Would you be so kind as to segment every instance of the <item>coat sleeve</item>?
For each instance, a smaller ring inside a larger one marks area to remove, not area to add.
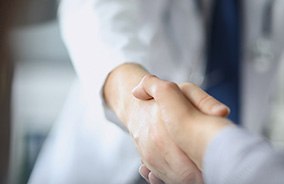
[[[204,161],[204,177],[207,184],[250,184],[254,183],[263,184],[280,184],[284,183],[284,153],[275,150],[262,138],[235,127],[229,127],[224,130],[209,144]]]
[[[59,10],[59,19],[62,36],[78,76],[85,95],[85,99],[89,105],[90,109],[94,112],[94,115],[104,114],[103,103],[101,92],[102,87],[107,76],[110,71],[117,66],[125,62],[129,62],[134,61],[143,65],[147,52],[147,48],[150,43],[154,33],[154,27],[148,24],[144,24],[140,14],[141,10],[140,5],[141,1],[125,0],[62,0]]]

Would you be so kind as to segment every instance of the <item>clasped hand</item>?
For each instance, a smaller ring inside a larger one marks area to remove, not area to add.
[[[141,81],[138,86],[135,87],[132,92],[135,97],[131,103],[131,109],[126,119],[129,132],[132,136],[143,163],[140,169],[140,174],[151,184],[166,183],[174,184],[176,183],[199,184],[203,183],[201,171],[202,167],[202,158],[209,140],[222,128],[228,124],[224,117],[228,115],[229,109],[225,106],[193,84],[189,83],[178,85],[174,83],[162,80],[152,75],[146,75]],[[205,134],[209,134],[204,137],[198,137]],[[208,123],[216,126],[208,126]]]

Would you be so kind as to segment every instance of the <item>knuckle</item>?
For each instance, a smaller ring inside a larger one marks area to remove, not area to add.
[[[194,83],[188,82],[187,83],[183,83],[181,86],[181,89],[185,91],[190,91],[196,88],[197,87]]]
[[[192,173],[188,173],[182,177],[183,179],[182,178],[182,183],[197,183],[197,180],[196,173],[190,172]]]
[[[184,171],[180,173],[181,183],[200,183],[201,174],[198,170],[190,168],[190,169]]]
[[[199,108],[200,107],[205,106],[209,104],[212,104],[210,103],[213,99],[210,95],[204,94],[200,99],[198,103]]]
[[[156,76],[151,74],[148,74],[144,76],[144,80],[149,80],[153,78],[156,78]]]
[[[157,133],[153,133],[151,137],[151,140],[154,145],[159,148],[159,147],[164,144],[162,144],[163,140],[163,139],[161,135]]]
[[[143,156],[143,162],[147,163],[147,165],[154,166],[155,165],[154,160],[155,160],[152,155],[153,154],[147,153],[146,152]]]
[[[158,167],[157,159],[158,160],[155,156],[156,155],[152,153],[154,152],[148,151],[144,151],[143,155],[141,155],[143,159],[142,159],[144,164],[148,165],[146,166],[150,166],[156,168]]]
[[[162,91],[174,90],[178,89],[178,87],[176,83],[167,81],[163,83],[159,86],[159,89]]]

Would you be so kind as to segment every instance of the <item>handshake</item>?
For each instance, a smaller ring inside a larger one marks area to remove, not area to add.
[[[193,84],[187,83],[179,85],[171,82],[165,81],[151,75],[146,75],[134,89],[133,94],[139,101],[137,102],[150,107],[141,111],[148,111],[149,116],[140,121],[144,117],[136,117],[132,116],[128,121],[129,131],[132,135],[142,158],[143,163],[140,169],[140,173],[150,184],[169,183],[174,183],[199,184],[203,183],[201,174],[203,157],[208,143],[221,129],[230,124],[229,121],[221,117],[226,117],[230,110],[225,106]],[[136,123],[138,120],[140,123]]]
[[[225,118],[229,113],[229,108],[224,105],[212,97],[195,85],[190,83],[186,83],[178,85],[172,82],[162,80],[157,77],[144,72],[142,69],[138,69],[139,80],[132,83],[131,80],[119,86],[128,88],[130,92],[122,93],[120,89],[111,88],[111,83],[106,83],[105,91],[109,91],[105,95],[107,102],[122,121],[128,130],[134,141],[142,160],[142,164],[139,170],[141,176],[151,184],[172,183],[200,184],[204,183],[202,177],[203,159],[208,145],[213,138],[223,129],[228,126],[233,126],[231,122]],[[118,83],[120,76],[113,79],[110,76],[108,80]],[[121,98],[112,99],[111,93]],[[126,100],[117,100],[119,99],[128,99]]]

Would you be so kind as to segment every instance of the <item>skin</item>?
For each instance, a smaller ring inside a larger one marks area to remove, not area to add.
[[[109,106],[117,115],[127,129],[134,140],[136,146],[146,167],[150,170],[147,179],[153,183],[161,181],[157,179],[160,178],[166,183],[203,183],[200,171],[197,166],[174,141],[168,131],[166,126],[168,121],[159,105],[153,97],[151,93],[139,93],[139,88],[137,88],[136,97],[132,95],[132,89],[140,83],[140,85],[148,84],[144,76],[152,76],[144,69],[139,65],[128,63],[130,64],[124,64],[116,68],[109,74],[104,87],[104,96],[106,101]],[[226,116],[229,112],[227,106],[219,106],[219,109],[213,109],[209,106],[205,105],[204,114],[209,112],[215,116],[223,115]],[[199,93],[191,93],[188,89],[188,84],[180,84],[181,90],[185,92],[184,99],[190,103],[189,99],[193,96],[199,95]],[[207,96],[204,104],[220,104],[220,103],[211,97],[207,99]],[[194,105],[192,105],[195,109],[202,104],[198,102]],[[173,86],[171,82],[170,86]],[[143,87],[142,89],[148,89]]]
[[[208,145],[221,130],[228,126],[233,126],[230,121],[223,117],[205,113],[200,110],[204,109],[218,111],[219,107],[221,110],[223,106],[195,85],[189,84],[188,85],[191,90],[186,93],[175,84],[167,81],[164,81],[152,75],[146,75],[141,81],[138,86],[135,87],[132,94],[137,98],[144,101],[154,100],[158,105],[165,127],[170,137],[176,144],[194,163],[202,171],[202,163],[205,152]],[[162,183],[171,183],[167,181],[178,181],[178,175],[172,175],[170,170],[164,170],[161,168],[153,170],[152,164],[149,166],[145,164],[140,167],[140,173],[147,179],[149,183],[155,184]],[[160,177],[156,174],[156,170],[163,172],[165,176],[174,177],[165,179]],[[158,176],[153,180],[150,179],[151,175]],[[189,181],[186,183],[195,183],[190,181]],[[148,171],[148,176],[145,175]]]

